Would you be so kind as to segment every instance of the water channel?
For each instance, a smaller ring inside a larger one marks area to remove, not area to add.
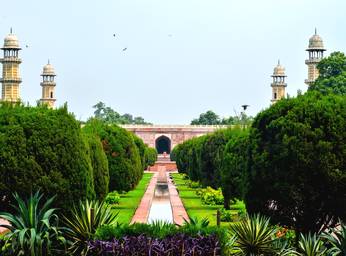
[[[156,221],[163,221],[171,223],[173,223],[173,218],[172,209],[170,201],[170,197],[169,192],[167,181],[167,177],[165,175],[165,179],[158,179],[157,183],[156,183],[154,195],[153,197],[151,206],[148,219],[148,223],[152,223]]]

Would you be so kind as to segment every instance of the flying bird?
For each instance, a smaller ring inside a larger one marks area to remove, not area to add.
[[[244,110],[244,111],[250,106],[248,105],[242,105],[242,107]]]
[[[24,46],[27,48],[30,46],[26,45]]]
[[[124,49],[121,51],[126,51],[127,49],[128,48],[123,48]]]
[[[116,37],[116,34],[113,34],[113,37]]]

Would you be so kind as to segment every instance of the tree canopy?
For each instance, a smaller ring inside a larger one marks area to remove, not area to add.
[[[128,191],[132,189],[137,185],[143,174],[140,152],[134,141],[134,137],[131,133],[124,129],[115,125],[109,125],[97,119],[91,119],[86,124],[84,128],[87,132],[96,134],[101,140],[103,148],[108,160],[109,172],[110,177],[109,186],[110,191],[116,190],[119,191]]]
[[[111,124],[151,124],[146,122],[145,121],[143,117],[134,117],[130,114],[126,114],[128,113],[122,115],[117,112],[110,107],[106,106],[104,102],[100,102],[96,104],[92,107],[95,109],[94,113],[94,117],[106,123]]]
[[[246,197],[246,204],[250,213],[259,212],[271,217],[277,223],[294,228],[298,231],[306,233],[310,231],[316,232],[336,224],[339,219],[346,221],[346,96],[340,96],[332,94],[323,95],[316,92],[312,92],[290,99],[283,99],[258,115],[255,119],[250,133],[251,153],[251,171],[249,177],[250,187]]]
[[[324,93],[332,92],[333,93],[346,95],[346,57],[344,53],[340,52],[333,52],[330,56],[323,59],[320,62],[317,66],[320,74],[319,76],[309,89],[310,90],[315,90]]]
[[[202,113],[201,113],[199,117],[191,121],[191,125],[250,125],[254,117],[248,116],[243,112],[240,113],[240,115],[225,117],[222,118],[214,112],[210,110],[206,111],[208,112]]]
[[[66,106],[56,110],[51,110],[44,106],[36,107],[30,107],[19,104],[15,105],[4,103],[0,103],[0,196],[0,210],[5,210],[9,205],[13,192],[17,192],[22,196],[26,197],[32,192],[39,190],[49,197],[57,195],[56,206],[60,208],[66,209],[72,205],[72,203],[85,198],[93,199],[95,197],[93,175],[91,162],[87,153],[88,145],[81,133],[80,124],[72,115],[68,113]]]

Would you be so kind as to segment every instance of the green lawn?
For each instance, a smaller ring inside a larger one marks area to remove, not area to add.
[[[175,174],[171,174],[176,185],[181,199],[182,199],[185,208],[190,218],[191,217],[196,217],[199,219],[206,217],[210,220],[210,225],[216,225],[216,213],[218,208],[223,206],[214,206],[206,205],[202,204],[200,197],[196,195],[195,189],[189,187],[185,184],[186,180],[183,179],[181,174],[177,173],[173,173]],[[245,207],[242,202],[240,202],[230,208],[234,208]],[[231,223],[223,222],[222,221],[221,225],[228,225]]]
[[[118,216],[118,222],[121,223],[130,223],[131,220],[144,194],[153,174],[151,173],[144,173],[143,177],[135,189],[125,194],[122,194],[121,197],[119,204],[117,205],[111,206],[114,211],[119,213]]]

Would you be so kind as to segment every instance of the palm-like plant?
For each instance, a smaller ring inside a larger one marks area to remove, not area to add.
[[[63,236],[64,228],[59,227],[59,217],[55,214],[56,210],[55,208],[50,208],[55,197],[48,199],[42,206],[41,202],[43,195],[37,192],[26,201],[22,200],[16,192],[13,197],[18,205],[12,205],[14,209],[14,214],[8,213],[0,213],[0,217],[10,222],[10,225],[0,225],[10,230],[3,236],[6,241],[6,246],[9,251],[10,255],[29,255],[33,256],[50,255],[58,255],[63,252],[66,241]]]
[[[269,224],[269,218],[264,217],[260,215],[253,215],[255,216],[245,218],[245,219],[238,223],[236,223],[230,226],[231,234],[235,236],[236,240],[233,246],[233,255],[255,256],[264,255],[275,255],[276,251],[274,246],[275,236],[277,229]]]
[[[74,206],[71,212],[71,217],[64,216],[64,221],[68,229],[66,233],[68,238],[72,241],[72,243],[69,249],[71,254],[76,255],[86,255],[88,251],[87,242],[92,239],[97,229],[98,228],[104,225],[116,225],[117,214],[114,214],[109,207],[106,206],[103,202],[93,201],[86,200]]]
[[[320,236],[328,241],[327,242],[331,244],[332,248],[330,250],[330,255],[346,256],[346,225],[341,223],[340,227],[334,229],[329,232],[325,232]]]
[[[303,256],[320,256],[327,255],[327,248],[325,248],[323,242],[320,237],[319,237],[315,234],[313,234],[313,235],[309,233],[309,234],[305,236],[302,233],[298,244],[299,250],[301,252],[297,252],[296,255]]]

